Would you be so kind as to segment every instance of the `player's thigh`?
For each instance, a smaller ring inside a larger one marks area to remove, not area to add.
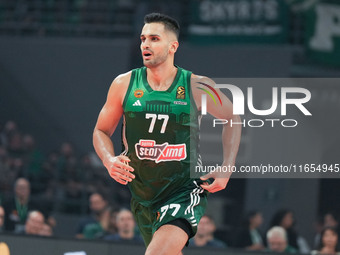
[[[182,229],[174,225],[167,224],[160,227],[154,234],[151,242],[147,248],[145,255],[176,255],[181,254],[181,251],[184,247],[188,239],[187,233]]]
[[[152,237],[152,224],[153,226],[152,215],[153,217],[151,210],[148,208],[143,206],[133,199],[131,201],[131,210],[133,214],[140,233],[144,241],[146,247],[147,246],[148,246],[151,241]]]

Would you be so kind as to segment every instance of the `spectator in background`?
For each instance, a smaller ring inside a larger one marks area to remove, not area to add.
[[[80,220],[79,224],[78,225],[76,234],[76,238],[83,238],[84,236],[84,230],[87,225],[95,223],[99,223],[102,213],[106,210],[108,206],[108,202],[106,198],[101,194],[96,192],[91,195],[89,199],[89,203],[90,211],[91,211],[90,215]]]
[[[321,231],[325,228],[330,227],[335,229],[339,236],[340,232],[339,225],[339,220],[338,216],[335,212],[331,211],[329,212],[325,213],[321,220],[322,224],[321,227]],[[315,238],[315,247],[319,247],[320,245],[321,239],[321,235],[322,234],[318,233]]]
[[[298,250],[298,246],[297,241],[298,236],[294,228],[295,223],[294,220],[293,212],[287,209],[281,209],[275,213],[271,221],[270,225],[271,227],[278,226],[283,227],[285,230],[287,234],[288,244]]]
[[[110,234],[111,224],[112,223],[110,218],[111,216],[111,212],[114,210],[110,207],[106,207],[99,217],[98,222],[86,225],[83,232],[83,237],[86,239],[101,239]]]
[[[33,202],[30,198],[30,184],[28,180],[24,178],[20,178],[16,180],[14,187],[14,194],[15,192],[14,198],[9,200],[4,203],[4,207],[6,214],[5,225],[5,229],[8,231],[20,232],[23,230],[27,217],[28,211],[39,209],[39,206]]]
[[[220,248],[224,248],[228,246],[225,243],[218,239],[214,238],[214,233],[216,230],[216,226],[212,217],[207,215],[203,215],[197,227],[197,232],[194,238],[190,239],[189,246],[190,247],[207,247]]]
[[[17,174],[16,172],[11,170],[10,165],[10,160],[11,162],[6,149],[4,145],[0,146],[0,177],[1,175],[0,182],[0,186],[1,198],[0,196],[1,201],[0,202],[3,203],[3,199],[12,195],[13,191],[13,185],[16,179]]]
[[[324,224],[323,224],[326,229],[326,227],[330,227],[334,228],[339,234],[339,219],[338,215],[334,212],[327,212],[323,218],[324,222]]]
[[[85,203],[86,201],[87,194],[85,194],[85,189],[83,184],[84,176],[79,166],[79,162],[72,144],[68,142],[64,142],[61,146],[60,152],[58,160],[58,165],[59,185],[63,188],[62,211],[65,213],[76,213],[80,214],[82,210],[82,202]]]
[[[37,211],[31,211],[28,215],[25,225],[25,227],[21,232],[20,230],[19,234],[34,235],[41,235],[45,222],[44,223],[45,219],[44,216],[41,212]]]
[[[1,205],[0,207],[0,233],[4,232],[4,228],[5,216],[5,211],[3,207]]]
[[[103,240],[114,241],[120,241],[138,243],[143,244],[143,240],[140,236],[135,234],[135,228],[136,226],[135,221],[133,215],[131,211],[127,209],[122,209],[117,213],[116,218],[116,224],[118,233],[105,236]]]
[[[324,225],[325,229],[327,227],[331,227],[337,230],[338,233],[339,224],[339,220],[338,215],[334,212],[329,212],[324,215]]]
[[[7,121],[4,126],[2,132],[0,134],[0,141],[1,145],[5,146],[6,147],[8,146],[10,137],[15,133],[19,131],[18,130],[16,122],[12,121]]]
[[[25,169],[24,176],[28,177],[31,183],[31,186],[32,194],[36,193],[40,193],[44,191],[46,189],[46,185],[43,178],[44,172],[42,172],[42,167],[43,161],[44,159],[42,154],[36,147],[35,139],[34,139],[32,135],[28,134],[27,134],[23,136],[23,149],[24,153],[23,158],[24,167]]]
[[[311,255],[319,255],[323,254],[334,255],[334,254],[339,255],[340,253],[338,242],[338,238],[339,236],[336,228],[327,226],[323,229],[321,233],[320,239],[321,241],[318,250],[312,251]]]
[[[242,248],[244,248],[248,250],[262,250],[265,248],[263,242],[262,237],[258,229],[262,224],[263,220],[261,212],[257,211],[250,211],[246,216],[244,220],[243,226],[236,236],[234,244],[235,244],[235,247]]]
[[[48,224],[44,223],[39,233],[39,235],[49,237],[53,236],[53,232],[52,227]]]
[[[69,169],[73,169],[75,168],[77,163],[77,159],[75,155],[73,145],[70,143],[65,142],[61,145],[59,159],[58,158],[58,163],[59,177],[61,181],[63,181],[67,180],[67,171],[69,171]]]
[[[287,238],[289,246],[293,247],[301,253],[309,253],[310,249],[308,244],[305,239],[302,236],[298,235],[295,229],[295,224],[296,224],[293,213],[291,210],[286,209],[282,209],[278,211],[277,211],[273,217],[270,225],[271,227],[275,226],[279,226],[284,228],[287,234]]]
[[[11,157],[17,159],[22,159],[22,158],[24,154],[23,143],[22,136],[20,132],[15,132],[9,136],[8,141],[7,149],[10,156]]]
[[[45,192],[40,195],[42,196],[44,200],[51,201],[55,201],[58,195],[57,195],[59,190],[59,193],[61,189],[59,189],[58,184],[58,170],[57,166],[58,162],[58,153],[56,152],[51,152],[48,156],[47,158],[42,165],[42,172],[43,174],[41,178],[42,182],[44,183],[46,187],[44,191]]]
[[[274,226],[267,232],[267,236],[268,250],[273,252],[292,253],[297,253],[297,250],[293,247],[288,244],[288,241],[286,231],[283,227],[278,226]]]

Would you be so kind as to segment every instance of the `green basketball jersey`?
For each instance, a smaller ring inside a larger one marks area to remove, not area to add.
[[[197,108],[192,96],[190,82],[191,72],[178,67],[176,76],[171,86],[165,91],[154,91],[147,82],[146,71],[146,67],[132,70],[131,79],[123,104],[124,113],[123,128],[123,143],[126,150],[122,153],[131,159],[130,165],[135,169],[134,173],[136,177],[129,185],[133,198],[144,206],[149,206],[160,202],[184,188],[187,184],[193,182],[190,178],[190,166],[193,167],[197,164],[198,158],[198,140],[199,128]]]

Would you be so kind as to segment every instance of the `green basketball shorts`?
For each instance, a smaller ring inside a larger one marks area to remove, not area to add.
[[[162,201],[165,201],[148,207],[142,206],[139,202],[132,198],[131,203],[131,209],[133,213],[141,234],[144,240],[145,245],[148,246],[155,231],[163,225],[177,219],[184,219],[189,223],[192,229],[192,234],[189,238],[193,237],[196,233],[198,224],[206,209],[207,199],[208,192],[199,186],[203,183],[200,179],[196,180],[193,180],[191,184],[167,198]]]

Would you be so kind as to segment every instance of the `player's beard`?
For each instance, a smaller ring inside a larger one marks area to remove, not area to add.
[[[146,67],[149,68],[155,67],[163,63],[167,60],[168,55],[168,51],[167,50],[163,50],[165,51],[160,55],[156,56],[157,55],[153,55],[153,58],[149,60],[144,60],[143,58],[143,62]]]

